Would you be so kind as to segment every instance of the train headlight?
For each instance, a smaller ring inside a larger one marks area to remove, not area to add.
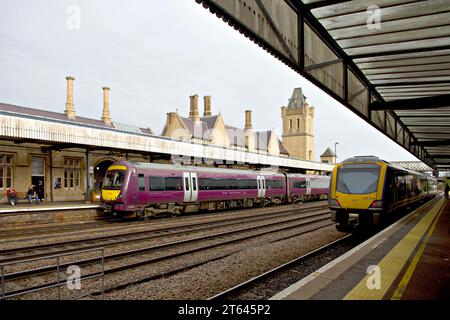
[[[372,208],[381,209],[383,205],[382,200],[375,200],[375,202],[374,200],[370,206],[370,208]]]
[[[341,206],[338,200],[336,199],[330,198],[329,201],[329,207],[336,208],[341,208]]]

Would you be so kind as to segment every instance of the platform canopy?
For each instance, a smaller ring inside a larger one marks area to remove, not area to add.
[[[376,0],[372,1],[346,0],[196,0],[218,16],[339,101],[372,125],[434,169],[450,169],[450,0]]]

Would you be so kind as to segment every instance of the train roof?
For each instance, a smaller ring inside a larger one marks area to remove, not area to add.
[[[324,178],[331,179],[331,177],[326,175],[313,175],[309,174],[293,173],[287,173],[288,176],[291,177],[311,178]]]
[[[177,164],[168,164],[150,163],[130,161],[126,161],[131,165],[136,168],[145,169],[172,170],[179,171],[198,171],[212,173],[224,173],[224,168],[198,167],[200,166],[188,166]],[[282,176],[282,173],[275,171],[262,171],[247,169],[249,170],[239,169],[225,169],[227,173],[241,174],[246,175],[244,174],[271,175],[277,174]]]
[[[427,176],[425,174],[411,170],[401,166],[393,164],[376,156],[370,155],[368,156],[357,156],[350,158],[346,159],[341,163],[356,163],[363,162],[367,163],[374,162],[383,162],[387,164],[389,166],[398,170],[404,171],[409,173],[418,175]]]

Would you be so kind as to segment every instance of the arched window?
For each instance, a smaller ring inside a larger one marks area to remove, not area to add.
[[[297,118],[297,130],[300,130],[300,120],[301,119]]]
[[[293,130],[292,129],[293,124],[292,119],[289,119],[289,130]]]

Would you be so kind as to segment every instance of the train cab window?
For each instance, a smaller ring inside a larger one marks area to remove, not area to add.
[[[148,177],[149,181],[149,191],[164,191],[164,177],[150,176]]]
[[[117,190],[121,189],[122,185],[123,185],[126,172],[127,171],[122,171],[120,170],[116,171],[114,170],[110,170],[112,171],[107,171],[104,182],[102,187],[103,189],[112,190]]]
[[[182,190],[182,179],[179,177],[166,177],[165,180],[165,190],[167,191]]]
[[[378,183],[380,172],[380,166],[375,164],[345,164],[338,168],[337,179],[337,191],[341,193],[348,194],[368,194],[372,193],[377,192],[378,187]]]
[[[138,174],[138,190],[141,191],[145,191],[145,179],[144,174]]]

